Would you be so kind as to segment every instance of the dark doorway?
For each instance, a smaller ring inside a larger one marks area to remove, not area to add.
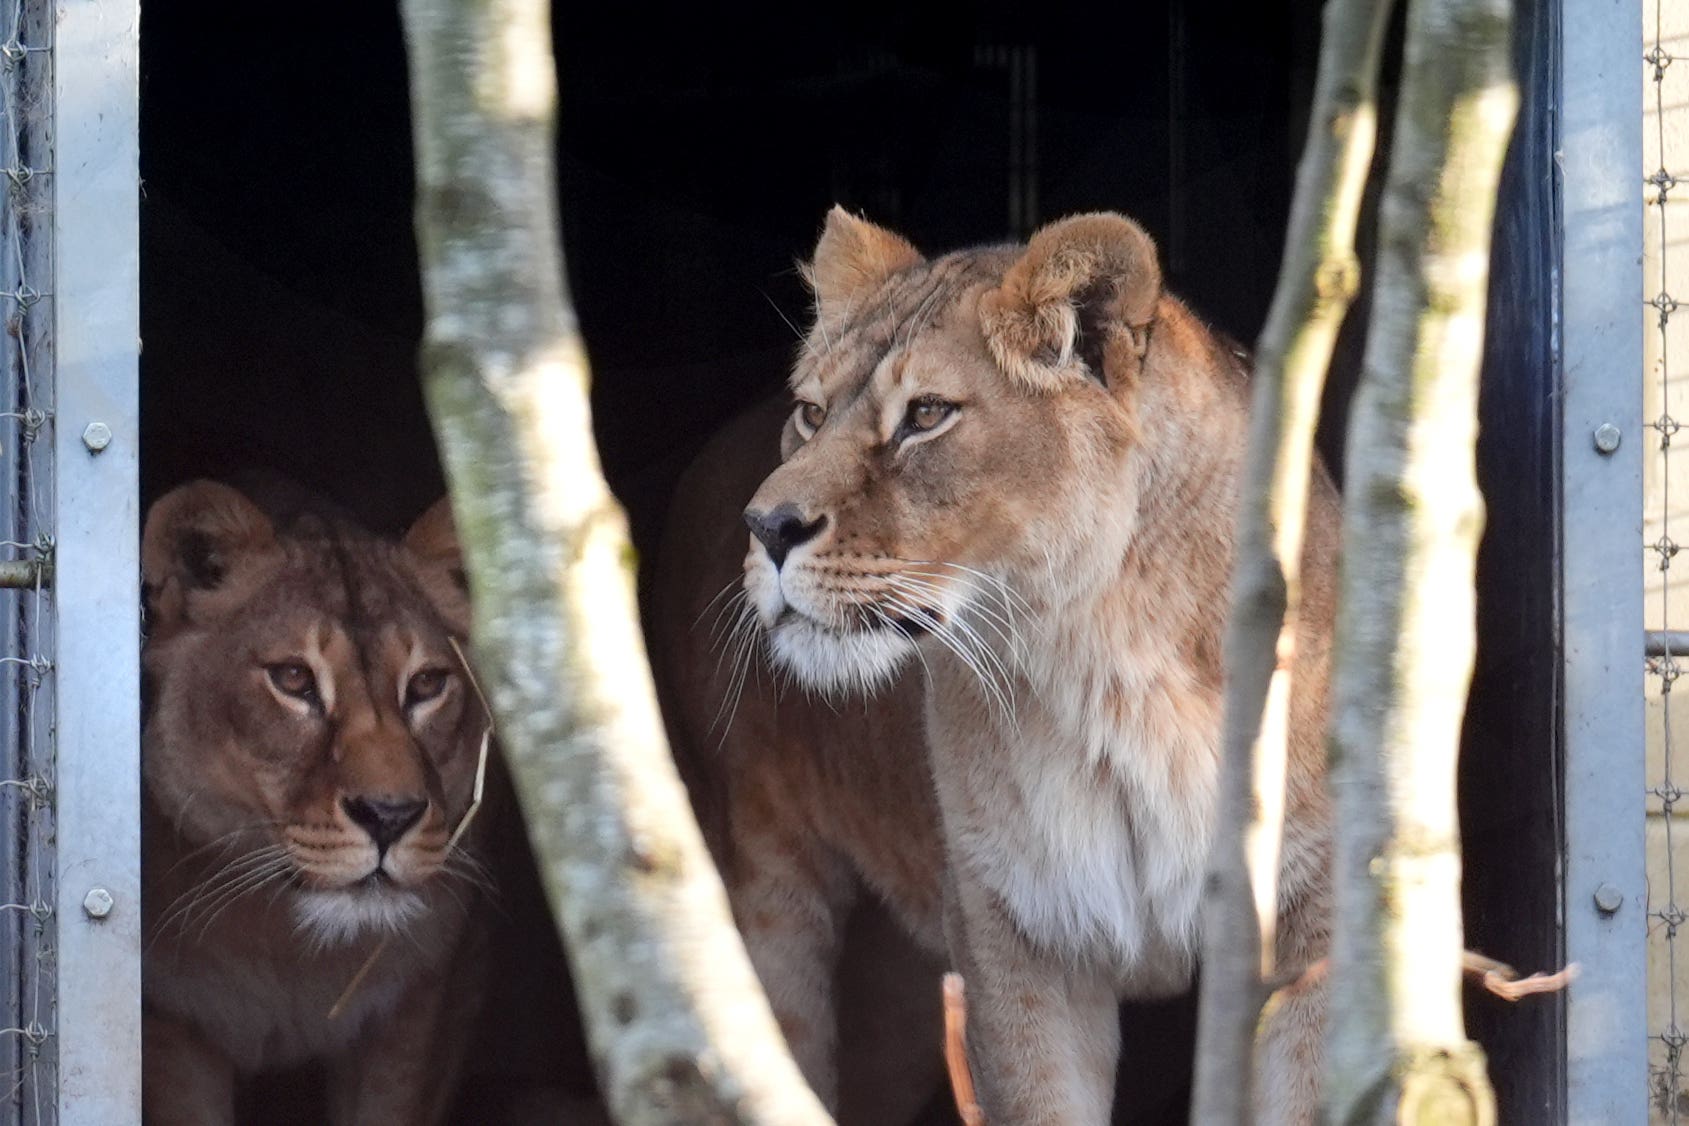
[[[677,473],[719,422],[780,386],[808,305],[792,263],[809,252],[827,206],[838,201],[934,250],[1022,237],[1041,221],[1080,211],[1117,208],[1139,218],[1161,245],[1171,285],[1218,327],[1245,343],[1256,338],[1271,294],[1318,49],[1318,4],[1305,0],[1046,5],[1042,6],[875,3],[797,7],[741,19],[709,6],[561,5],[556,15],[562,105],[557,159],[570,281],[594,365],[596,420],[606,469],[649,552]],[[180,480],[266,466],[328,494],[378,529],[399,530],[443,490],[414,370],[421,312],[410,211],[412,174],[403,43],[394,6],[311,0],[273,6],[178,0],[148,7],[143,28],[143,503]],[[1554,714],[1551,279],[1553,203],[1548,190],[1553,29],[1529,2],[1519,16],[1527,99],[1500,215],[1496,290],[1508,340],[1493,341],[1482,467],[1494,514],[1481,582],[1485,632],[1467,756],[1468,908],[1474,944],[1529,971],[1556,961],[1557,756]],[[1471,1023],[1491,1051],[1508,1121],[1545,1122],[1558,1105],[1558,1002],[1507,1010],[1474,996]],[[1351,332],[1335,377],[1321,446],[1335,458],[1360,343]]]

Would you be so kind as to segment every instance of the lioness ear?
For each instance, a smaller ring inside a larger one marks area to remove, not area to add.
[[[152,628],[169,628],[186,617],[190,592],[219,588],[245,559],[275,545],[273,524],[247,497],[231,487],[211,481],[197,481],[176,488],[156,501],[148,512],[142,539],[142,571]]]
[[[836,204],[828,214],[811,263],[799,267],[814,292],[822,315],[839,315],[862,297],[877,288],[893,274],[923,261],[922,256],[906,239],[886,229],[852,215]]]
[[[1147,347],[1148,333],[1163,281],[1153,240],[1136,223],[1113,212],[1072,217],[1048,225],[1036,232],[1022,256],[1008,269],[999,288],[982,295],[979,306],[982,330],[996,360],[1006,373],[1035,390],[1051,389],[1082,365],[1085,373],[1105,384],[1132,377]]]
[[[426,594],[453,633],[461,637],[468,636],[470,617],[467,579],[449,497],[443,497],[420,516],[405,535],[402,545],[413,560],[418,578]]]

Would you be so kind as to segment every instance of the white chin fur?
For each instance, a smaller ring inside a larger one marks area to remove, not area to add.
[[[323,947],[348,943],[371,933],[397,933],[426,910],[423,899],[415,892],[398,889],[361,890],[303,891],[295,897],[293,908],[299,929]]]
[[[802,684],[831,695],[855,690],[868,695],[891,681],[904,662],[917,651],[914,641],[892,629],[844,632],[831,629],[802,614],[804,606],[800,597],[792,607],[780,576],[758,544],[752,542],[745,566],[744,588],[767,635],[772,663],[793,673]],[[787,564],[791,574],[796,574],[802,565]],[[785,614],[789,607],[800,611],[797,615]]]
[[[802,683],[830,694],[856,690],[868,695],[891,681],[904,662],[916,651],[914,642],[893,630],[844,633],[835,632],[805,618],[786,618],[770,629],[770,647],[775,663],[793,672]]]

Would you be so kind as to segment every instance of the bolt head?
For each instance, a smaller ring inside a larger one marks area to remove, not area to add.
[[[101,422],[89,423],[82,435],[82,439],[85,446],[91,453],[99,453],[109,446],[113,436],[109,427]]]
[[[1596,908],[1604,915],[1613,915],[1622,907],[1624,900],[1624,895],[1618,888],[1611,884],[1603,883],[1595,890],[1593,898]]]
[[[1603,423],[1594,431],[1593,438],[1596,450],[1603,454],[1611,454],[1619,448],[1622,436],[1618,427],[1610,423]]]
[[[84,911],[93,919],[102,919],[108,916],[114,907],[114,898],[106,888],[96,887],[87,892],[83,902]]]

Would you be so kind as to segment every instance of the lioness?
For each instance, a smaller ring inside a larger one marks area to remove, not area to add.
[[[924,744],[921,668],[914,664],[870,698],[838,702],[774,681],[756,645],[754,613],[740,590],[745,554],[742,508],[780,460],[781,435],[791,416],[789,395],[780,393],[732,420],[708,443],[678,483],[657,558],[648,621],[653,661],[674,748],[717,860],[746,945],[788,1042],[806,1077],[844,1126],[903,1126],[929,1101],[921,1122],[945,1120],[940,1066],[939,981],[945,953],[942,915],[943,845]],[[1138,1126],[1187,1121],[1188,1005],[1127,1006],[1123,1023],[1131,1066],[1117,1075],[1116,1115]]]
[[[1248,405],[1245,363],[1163,286],[1154,244],[1136,224],[1116,214],[1091,214],[1047,225],[1026,246],[959,252],[928,261],[899,236],[834,209],[808,269],[818,313],[790,382],[798,402],[785,428],[784,463],[763,482],[743,515],[753,534],[743,581],[774,659],[806,685],[830,693],[885,684],[914,658],[925,676],[925,738],[943,826],[943,921],[951,959],[969,983],[972,1062],[990,1122],[1097,1124],[1109,1118],[1117,1047],[1116,999],[1160,996],[1186,987],[1196,959],[1199,891],[1215,817],[1222,680],[1220,648]],[[1323,787],[1322,740],[1338,534],[1336,491],[1321,470],[1310,493],[1301,628],[1295,659],[1287,826],[1280,884],[1279,959],[1290,967],[1322,956],[1328,933],[1330,813]],[[1263,1036],[1257,1100],[1266,1121],[1309,1121],[1315,1107],[1324,997],[1314,989],[1287,1003]]]
[[[148,513],[142,551],[150,630],[143,654],[149,705],[144,724],[144,1101],[149,1122],[234,1123],[237,1080],[313,1060],[327,1065],[329,1115],[335,1123],[427,1124],[444,1116],[479,999],[482,929],[471,913],[484,904],[467,840],[448,852],[448,838],[468,808],[487,719],[450,641],[469,627],[455,538],[444,501],[422,517],[399,546],[380,541],[338,520],[309,517],[279,523],[230,486],[198,481],[163,496]]]

